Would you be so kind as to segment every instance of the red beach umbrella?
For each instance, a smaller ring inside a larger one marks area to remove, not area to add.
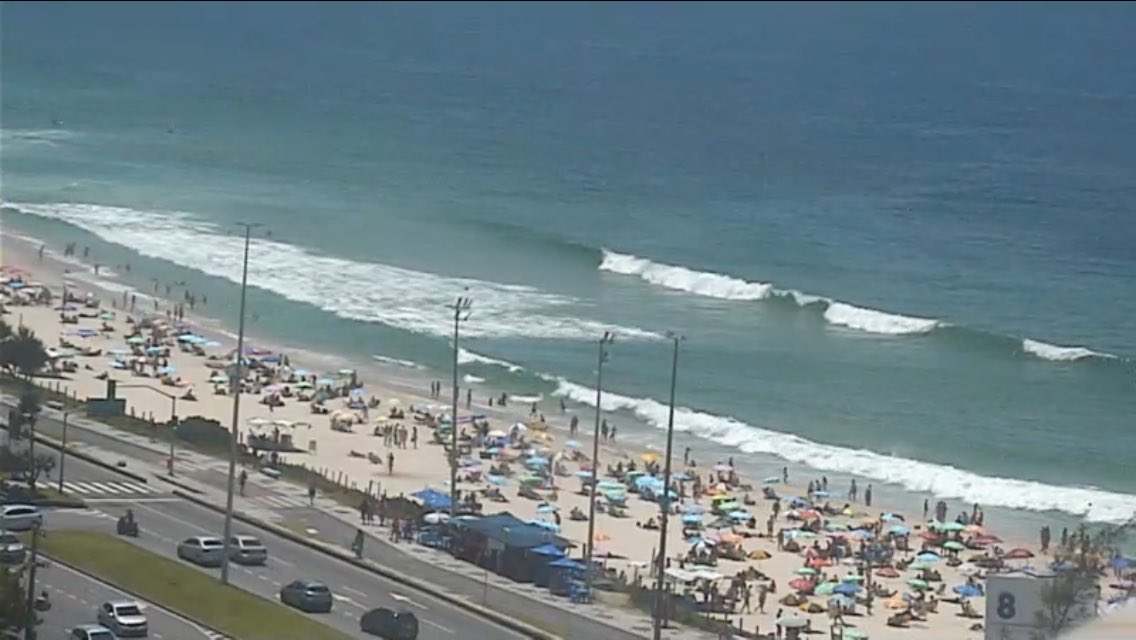
[[[1006,559],[1016,560],[1021,559],[1028,559],[1034,557],[1034,553],[1024,548],[1014,548],[1006,553],[1003,557]]]
[[[885,567],[877,570],[876,575],[885,578],[897,578],[901,575],[898,570],[893,567]]]
[[[797,578],[789,583],[790,588],[794,589],[794,590],[804,594],[811,594],[815,586],[813,582],[805,578]]]

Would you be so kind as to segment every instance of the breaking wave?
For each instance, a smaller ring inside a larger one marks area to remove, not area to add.
[[[686,408],[676,408],[675,429],[750,453],[770,454],[820,470],[850,474],[900,486],[912,491],[931,493],[940,498],[1033,511],[1061,511],[1093,521],[1118,523],[1126,521],[1136,513],[1136,496],[1088,488],[1056,486],[1028,480],[984,476],[950,466],[885,455],[862,449],[854,449],[818,443],[790,434],[757,427],[734,418],[718,416]],[[605,391],[602,397],[602,409],[606,411],[626,411],[657,428],[666,428],[668,414],[668,406],[653,399],[633,398]],[[595,408],[595,390],[561,379],[553,395]]]

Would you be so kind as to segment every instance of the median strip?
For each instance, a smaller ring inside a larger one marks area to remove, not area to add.
[[[346,640],[350,637],[279,604],[238,589],[220,584],[215,578],[101,532],[52,530],[40,540],[41,552],[54,560],[95,576],[143,599],[175,612],[214,630],[242,640]]]

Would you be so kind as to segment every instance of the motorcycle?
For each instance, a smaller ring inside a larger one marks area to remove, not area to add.
[[[138,523],[134,518],[132,512],[128,511],[127,514],[119,518],[116,523],[116,534],[131,537],[138,537],[140,532]]]
[[[36,611],[43,612],[50,610],[52,606],[47,592],[43,591],[34,601],[34,607]]]

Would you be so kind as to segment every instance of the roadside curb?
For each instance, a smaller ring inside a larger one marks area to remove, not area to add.
[[[139,474],[127,470],[112,464],[73,448],[67,449],[67,455],[84,461],[91,464],[119,474],[139,482],[148,483],[148,479]],[[57,451],[62,450],[62,445],[58,440],[37,434],[33,437],[37,443],[42,444]],[[2,428],[6,431],[6,426]]]
[[[157,473],[155,473],[154,477],[159,480],[179,488],[179,489],[199,495],[203,494],[205,492]]]
[[[40,552],[41,556],[48,558],[54,563],[69,569],[99,583],[128,594],[140,600],[150,602],[149,598],[130,589],[109,582],[95,574],[44,553]],[[235,640],[195,618],[168,606],[158,605],[163,609],[173,613],[201,629],[210,633],[215,640]]]
[[[324,554],[347,562],[353,565],[422,592],[427,593],[454,606],[486,619],[502,627],[536,640],[564,640],[558,636],[504,615],[454,594],[440,590],[435,586],[401,573],[360,560],[346,552],[323,543],[305,538],[283,527],[234,511],[233,518]],[[175,490],[174,495],[204,508],[223,514],[224,510],[198,497]]]

